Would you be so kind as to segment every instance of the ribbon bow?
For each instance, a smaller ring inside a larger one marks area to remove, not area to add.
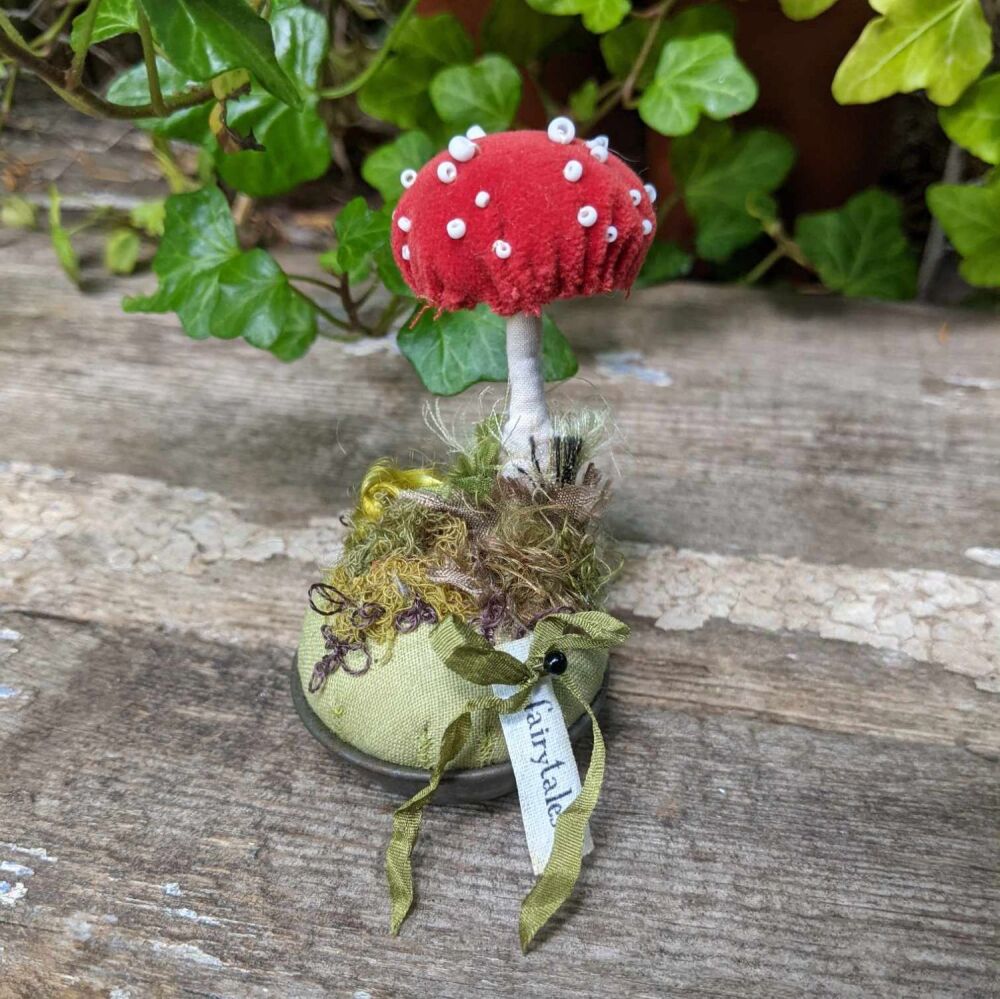
[[[495,683],[519,688],[505,699],[486,693],[467,702],[461,713],[446,727],[428,783],[394,812],[393,830],[386,854],[386,869],[391,905],[391,932],[396,935],[413,905],[411,854],[419,832],[423,809],[430,802],[448,765],[458,756],[471,734],[473,713],[491,712],[498,716],[523,709],[536,683],[545,675],[543,664],[549,652],[608,649],[628,640],[629,627],[603,611],[587,611],[578,613],[550,615],[537,623],[528,655],[524,662],[492,646],[484,637],[452,616],[438,624],[430,636],[431,646],[447,667],[472,683],[487,689]],[[576,688],[570,672],[553,677],[590,716],[593,734],[593,750],[590,765],[579,796],[557,817],[551,854],[544,870],[522,902],[519,923],[520,945],[525,952],[536,934],[570,896],[580,873],[587,823],[597,803],[604,776],[605,746],[595,714]]]

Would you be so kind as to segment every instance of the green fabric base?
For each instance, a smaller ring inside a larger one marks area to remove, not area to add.
[[[368,754],[394,764],[429,769],[433,766],[445,728],[462,710],[467,702],[485,691],[450,671],[432,651],[428,639],[432,626],[426,624],[410,634],[399,635],[391,648],[371,642],[372,667],[361,676],[352,676],[340,670],[329,676],[318,694],[307,692],[314,665],[326,652],[320,629],[329,619],[308,608],[298,652],[299,673],[307,701],[324,724],[340,738]],[[452,765],[464,769],[507,762],[508,754],[497,717],[488,720],[474,715],[472,736]],[[569,651],[567,655],[576,686],[587,703],[593,700],[602,684],[609,656],[606,651]],[[568,726],[582,714],[582,708],[557,689],[558,698]],[[361,653],[350,653],[348,664],[361,667],[365,659]]]

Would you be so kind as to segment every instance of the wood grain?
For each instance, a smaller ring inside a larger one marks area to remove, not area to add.
[[[628,444],[611,526],[631,544],[631,566],[610,601],[634,626],[634,640],[616,657],[605,724],[610,771],[579,893],[527,959],[516,948],[516,912],[530,881],[515,802],[432,809],[418,853],[419,905],[399,938],[388,937],[382,858],[394,801],[318,749],[293,715],[284,683],[305,588],[342,538],[337,519],[367,463],[386,454],[441,453],[420,412],[425,397],[403,358],[388,350],[361,356],[324,342],[305,361],[286,367],[240,343],[189,343],[170,316],[124,316],[118,299],[149,281],[108,282],[89,270],[86,296],[66,285],[42,236],[0,231],[0,865],[0,878],[24,886],[24,897],[0,907],[0,996],[491,996],[688,996],[984,997],[997,994],[1000,881],[997,696],[991,682],[1000,618],[993,596],[1000,570],[965,553],[1000,546],[1000,346],[992,320],[974,313],[811,299],[689,284],[558,310],[581,353],[582,378],[555,391],[556,400],[606,400]],[[928,637],[910,646],[884,629],[899,571],[907,574],[906,612]],[[495,390],[442,403],[446,421],[491,405]],[[806,615],[799,584],[814,586]],[[835,580],[826,597],[815,580]]]

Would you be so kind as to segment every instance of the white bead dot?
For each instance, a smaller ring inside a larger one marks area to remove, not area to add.
[[[644,234],[648,236],[653,230],[653,226],[652,222],[648,219],[642,219],[642,230]]]
[[[501,240],[496,240],[493,244],[492,248],[495,255],[501,259],[506,259],[510,257],[512,250],[511,246],[508,242]]]
[[[633,205],[638,207],[640,204],[642,199],[642,195],[640,191],[636,189],[629,189],[629,195]]]
[[[397,225],[400,230],[404,232],[408,232],[411,230],[412,224],[411,219],[405,216],[400,216],[397,221]]]
[[[437,175],[439,180],[444,183],[453,183],[457,176],[457,168],[454,163],[447,161],[442,161],[437,168]]]
[[[615,242],[618,237],[618,229],[613,224],[607,227],[606,237],[608,242],[611,243]]]
[[[408,261],[410,260],[411,253],[408,244],[404,244],[401,249],[400,253],[403,260]]]
[[[448,148],[449,155],[454,159],[460,162],[467,162],[475,156],[478,150],[475,144],[468,138],[464,136],[455,136],[449,141]]]
[[[469,139],[474,141],[486,137],[487,133],[479,125],[473,125],[466,131],[466,137]]]
[[[547,130],[548,138],[554,142],[561,144],[568,144],[575,138],[575,127],[570,119],[565,117],[557,117],[550,122]]]
[[[607,148],[609,143],[608,136],[606,135],[599,135],[587,140],[587,146],[591,148],[596,147],[602,147]]]
[[[463,238],[466,233],[466,223],[460,218],[456,218],[449,221],[446,227],[449,237],[455,240]]]
[[[409,189],[413,184],[417,177],[417,172],[413,169],[404,169],[400,175],[400,181],[403,187]]]
[[[579,160],[573,159],[567,162],[564,168],[563,173],[565,179],[571,182],[579,181],[583,174],[583,167]]]
[[[590,155],[602,163],[606,163],[609,155],[608,150],[605,146],[599,145],[590,147]]]
[[[580,224],[585,227],[591,227],[596,223],[598,215],[596,208],[590,205],[585,205],[578,211],[577,219]]]
[[[490,202],[490,196],[488,192],[484,191],[479,191],[475,197],[475,203],[477,207],[484,208],[488,206]]]
[[[655,203],[657,199],[657,191],[654,185],[648,183],[644,185],[644,189],[651,203]]]

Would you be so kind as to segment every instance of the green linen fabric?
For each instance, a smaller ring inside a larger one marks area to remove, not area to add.
[[[324,724],[338,737],[369,755],[394,764],[429,769],[434,765],[445,729],[470,701],[484,691],[446,667],[430,646],[429,636],[434,626],[425,624],[412,633],[399,635],[391,647],[370,642],[373,664],[367,672],[356,677],[339,670],[331,675],[317,694],[307,692],[313,666],[326,652],[320,628],[331,621],[309,608],[306,613],[298,654],[299,675],[308,703]],[[498,717],[489,717],[473,716],[471,737],[451,765],[457,768],[481,767],[509,760]],[[601,687],[609,656],[605,650],[567,650],[567,657],[577,693],[589,704]],[[568,725],[583,713],[582,705],[563,690],[556,693]],[[349,665],[360,667],[365,659],[361,653],[349,653]]]

